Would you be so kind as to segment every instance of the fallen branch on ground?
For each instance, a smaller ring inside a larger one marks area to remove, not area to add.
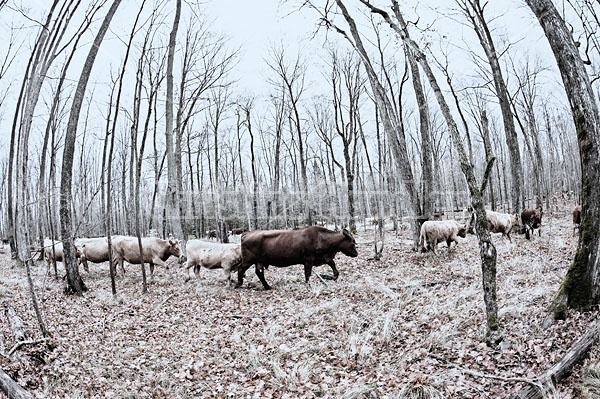
[[[33,397],[32,395],[18,384],[9,376],[2,370],[0,368],[0,390],[6,394],[9,399],[32,399]]]
[[[513,399],[540,399],[545,398],[547,393],[552,391],[556,385],[570,372],[574,365],[580,362],[584,358],[591,347],[598,341],[600,333],[600,318],[592,326],[565,354],[561,360],[548,370],[536,378],[534,382],[523,388],[513,396]]]
[[[27,345],[35,345],[41,343],[47,342],[47,338],[43,338],[36,340],[24,341],[20,341],[15,344],[7,354],[6,356],[9,357],[16,351],[21,347]]]

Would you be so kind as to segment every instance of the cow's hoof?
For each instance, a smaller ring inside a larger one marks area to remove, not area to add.
[[[270,290],[273,288],[270,286],[265,286],[264,288],[265,292],[266,290]]]

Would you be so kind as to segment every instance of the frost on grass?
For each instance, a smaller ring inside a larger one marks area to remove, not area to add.
[[[336,260],[340,273],[339,281],[323,283],[314,275],[306,286],[302,265],[285,268],[270,267],[264,274],[275,289],[265,292],[250,268],[243,289],[233,289],[224,283],[221,271],[202,270],[201,278],[184,281],[185,271],[172,264],[169,270],[158,268],[148,294],[141,295],[141,268],[128,266],[125,277],[117,278],[117,299],[111,295],[108,264],[93,265],[89,274],[82,275],[89,289],[82,297],[63,296],[63,281],[45,276],[45,264],[39,263],[33,274],[45,320],[53,336],[54,351],[40,345],[26,346],[12,358],[0,357],[0,367],[37,397],[123,398],[391,398],[411,397],[476,398],[507,397],[522,384],[478,377],[469,372],[508,378],[532,378],[551,366],[584,331],[596,314],[571,313],[567,322],[558,322],[546,331],[540,328],[545,312],[570,263],[576,243],[566,212],[561,219],[548,216],[542,235],[529,241],[516,234],[511,243],[495,234],[492,239],[498,250],[498,293],[500,322],[507,339],[499,349],[485,345],[485,317],[481,284],[481,268],[478,244],[472,234],[450,249],[440,244],[437,254],[412,252],[409,231],[387,234],[382,261],[367,261],[372,249],[372,231],[359,232],[359,258],[350,259],[340,255]],[[28,338],[40,337],[22,270],[13,266],[7,254],[0,255],[0,296],[11,303],[25,322]],[[582,379],[584,368],[576,369],[570,378],[557,389],[557,397],[583,397],[582,391],[595,395],[593,379]],[[0,311],[0,346],[4,354],[15,344],[8,325]],[[327,265],[314,272],[328,272]]]

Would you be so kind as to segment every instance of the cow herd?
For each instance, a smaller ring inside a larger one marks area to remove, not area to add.
[[[152,277],[155,265],[166,266],[165,261],[172,256],[178,258],[180,263],[184,263],[188,278],[190,268],[194,269],[197,278],[201,268],[213,269],[220,268],[224,270],[228,282],[232,281],[231,276],[232,272],[237,272],[236,288],[242,286],[245,274],[250,266],[255,265],[255,272],[265,289],[271,288],[265,279],[264,272],[269,266],[282,267],[298,264],[303,264],[307,284],[312,273],[312,267],[327,264],[331,267],[333,275],[324,277],[336,280],[339,274],[334,259],[338,252],[353,257],[358,256],[355,239],[351,233],[345,229],[340,232],[331,230],[318,226],[310,226],[291,230],[255,230],[243,233],[241,244],[225,244],[195,239],[187,241],[183,257],[179,240],[171,239],[166,240],[154,237],[142,237],[140,243],[137,237],[115,235],[111,237],[110,244],[106,237],[90,238],[80,238],[75,240],[76,257],[85,270],[89,273],[89,262],[95,263],[108,262],[111,256],[115,265],[125,274],[124,263],[139,264],[143,262],[149,264]],[[63,242],[45,239],[43,249],[49,270],[52,260],[63,262]]]
[[[75,253],[79,263],[89,272],[89,262],[96,263],[108,262],[111,252],[114,264],[119,266],[121,273],[125,275],[124,262],[139,264],[143,262],[149,264],[152,277],[155,265],[166,266],[165,261],[172,256],[178,258],[180,265],[184,263],[188,280],[191,268],[198,279],[201,268],[212,269],[223,269],[228,283],[232,283],[232,273],[237,272],[236,288],[242,286],[246,272],[253,264],[257,276],[265,289],[271,288],[265,279],[264,272],[269,266],[284,267],[299,264],[304,266],[305,282],[309,282],[313,267],[328,264],[332,271],[332,275],[322,275],[322,277],[336,280],[339,274],[334,259],[338,252],[350,257],[358,256],[355,239],[349,230],[333,231],[321,226],[310,226],[289,230],[235,230],[236,235],[242,233],[241,244],[225,244],[196,239],[187,241],[184,256],[181,249],[180,241],[172,238],[166,240],[155,237],[143,237],[140,242],[137,237],[115,235],[111,237],[110,244],[106,237],[90,238],[80,238],[75,241]],[[424,252],[429,249],[435,254],[438,243],[445,242],[449,248],[452,242],[458,243],[457,237],[465,238],[468,231],[472,232],[474,213],[469,226],[453,220],[437,220],[424,222],[421,227],[418,246],[418,250]],[[510,234],[514,227],[519,225],[519,215],[502,213],[487,210],[486,215],[488,230],[495,233],[500,233],[511,241]],[[521,225],[528,239],[536,228],[541,237],[542,210],[527,208],[522,211],[520,219]],[[63,249],[62,242],[45,239],[43,251],[49,268],[53,259],[58,262],[63,262]],[[581,222],[581,206],[576,206],[573,211],[574,232]]]

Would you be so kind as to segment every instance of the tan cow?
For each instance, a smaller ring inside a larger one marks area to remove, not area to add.
[[[150,264],[150,273],[153,277],[154,265],[162,266],[166,266],[165,261],[171,256],[180,257],[181,253],[180,240],[171,239],[165,240],[154,237],[142,237],[142,244],[143,262]],[[111,239],[114,263],[120,266],[123,276],[125,273],[123,262],[126,261],[131,264],[140,264],[141,260],[138,242],[138,238],[130,236],[116,236]]]
[[[240,244],[232,244],[228,243],[224,244],[211,242],[200,240],[189,240],[186,245],[186,251],[187,261],[186,265],[187,279],[189,279],[189,270],[193,267],[196,278],[199,278],[200,267],[204,267],[208,269],[213,269],[222,268],[225,274],[228,283],[231,283],[231,272],[236,271],[242,261],[241,248]]]
[[[518,214],[509,214],[486,210],[486,219],[487,217],[488,230],[493,233],[500,233],[508,238],[511,243],[512,241],[510,234],[513,227],[519,225],[519,218]]]
[[[420,237],[418,247],[419,251],[424,251],[429,247],[436,254],[436,250],[437,244],[445,241],[449,249],[452,242],[458,243],[457,237],[459,236],[465,239],[467,230],[466,226],[454,220],[445,220],[443,221],[427,221],[422,224],[420,232]]]
[[[100,263],[109,261],[109,249],[107,237],[98,237],[96,238],[79,238],[75,240],[75,244],[81,254],[79,261],[87,272],[89,272],[88,261],[94,263]]]
[[[44,256],[46,260],[47,264],[47,272],[49,273],[53,260],[56,262],[60,262],[64,263],[64,256],[63,243],[62,241],[52,240],[48,238],[44,238],[43,245]],[[77,246],[75,248],[75,254],[76,258],[80,258],[81,253]]]

